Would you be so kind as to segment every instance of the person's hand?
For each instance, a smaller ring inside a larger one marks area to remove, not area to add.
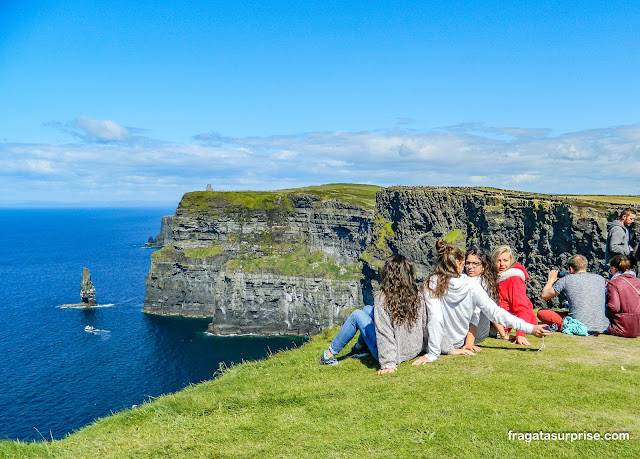
[[[544,327],[548,327],[548,325],[543,324],[541,325],[535,325],[531,334],[539,338],[550,334],[552,332]]]
[[[523,336],[517,335],[515,339],[514,344],[522,345],[525,346],[529,346],[530,344],[530,342],[525,338],[527,337]]]
[[[377,375],[381,375],[386,374],[393,373],[397,371],[397,368],[393,367],[389,367],[385,368],[382,368],[377,371]]]
[[[483,349],[479,347],[474,345],[475,344],[465,344],[462,349],[465,349],[475,353],[475,352],[479,352]]]
[[[557,281],[558,277],[558,270],[550,270],[548,276],[548,282],[550,282],[554,283]]]
[[[455,349],[452,353],[452,355],[475,355],[475,354],[472,350],[464,348],[459,349]]]
[[[412,365],[424,365],[432,362],[425,356],[421,356],[412,362]]]

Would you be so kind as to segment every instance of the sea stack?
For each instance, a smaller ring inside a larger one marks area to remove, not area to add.
[[[81,284],[80,292],[81,300],[81,304],[88,306],[96,306],[95,293],[95,288],[92,283],[89,269],[83,267],[82,277]]]

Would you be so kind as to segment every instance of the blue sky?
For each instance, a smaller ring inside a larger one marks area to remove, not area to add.
[[[554,193],[638,194],[640,143],[640,59],[640,6],[639,2],[461,1],[334,2],[98,1],[24,1],[1,2],[0,12],[0,205],[25,202],[146,201],[178,202],[183,193],[213,185],[214,189],[272,189],[336,182],[372,183],[382,185],[477,185]]]

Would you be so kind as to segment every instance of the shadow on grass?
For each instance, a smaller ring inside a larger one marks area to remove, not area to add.
[[[349,357],[345,355],[337,358],[338,362],[345,360],[355,360],[360,362],[365,366],[371,369],[379,369],[379,364],[377,360],[371,355],[367,356],[368,357],[357,358]]]
[[[533,345],[525,346],[513,344],[513,340],[508,342],[505,340],[493,338],[488,338],[488,340],[493,340],[495,343],[484,341],[476,345],[482,349],[511,350],[515,351],[528,352],[538,352],[541,348]]]

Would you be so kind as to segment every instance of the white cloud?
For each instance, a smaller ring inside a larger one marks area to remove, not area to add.
[[[525,174],[519,174],[511,176],[511,181],[515,183],[522,183],[533,182],[539,179],[537,174],[527,173],[523,173]]]
[[[131,137],[129,132],[126,128],[111,120],[98,120],[85,116],[75,119],[75,126],[86,133],[86,135],[102,141],[128,141]]]
[[[342,181],[391,185],[437,185],[454,186],[483,185],[552,193],[613,193],[638,194],[637,175],[640,161],[639,126],[627,126],[584,131],[553,136],[546,131],[515,128],[495,128],[466,125],[428,131],[402,130],[355,132],[315,132],[267,137],[227,138],[211,134],[211,142],[174,143],[132,136],[127,142],[105,141],[126,135],[117,126],[98,121],[93,123],[85,119],[83,135],[91,135],[102,142],[56,145],[14,144],[0,143],[0,175],[5,189],[12,189],[12,196],[22,195],[26,201],[40,183],[63,183],[67,187],[70,201],[100,195],[107,199],[116,199],[123,194],[152,196],[156,199],[178,200],[183,192],[202,189],[210,182],[217,189],[274,189]],[[494,136],[490,131],[509,131],[511,136]]]
[[[295,159],[298,155],[295,151],[288,151],[284,150],[286,151],[281,151],[273,155],[274,159],[281,160],[291,160]]]

